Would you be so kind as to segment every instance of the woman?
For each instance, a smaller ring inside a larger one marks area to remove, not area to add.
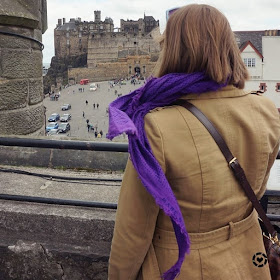
[[[209,280],[226,279],[244,280],[257,279],[267,280],[271,278],[268,265],[259,268],[253,264],[252,259],[257,252],[265,252],[256,212],[236,180],[222,154],[212,137],[196,117],[182,107],[171,104],[178,99],[187,100],[195,105],[212,121],[243,168],[252,187],[259,198],[264,194],[269,172],[278,152],[280,131],[279,115],[274,105],[266,97],[250,94],[243,90],[248,75],[227,19],[216,9],[210,6],[193,4],[177,9],[169,18],[163,40],[157,77],[147,82],[145,86],[113,102],[110,106],[110,127],[108,135],[110,139],[124,131],[128,134],[130,158],[125,171],[119,200],[109,265],[109,279],[175,279],[205,279]]]

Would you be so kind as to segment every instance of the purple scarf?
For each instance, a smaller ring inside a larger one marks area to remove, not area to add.
[[[161,209],[171,218],[179,249],[179,254],[177,262],[162,276],[166,280],[172,280],[178,275],[186,254],[190,249],[190,242],[182,214],[177,201],[167,180],[158,162],[153,154],[144,130],[144,116],[151,110],[157,107],[167,106],[182,96],[191,93],[201,93],[211,91],[215,91],[224,86],[216,83],[208,78],[202,73],[182,74],[184,73],[172,73],[159,78],[152,78],[142,87],[127,95],[121,97],[112,102],[109,107],[109,131],[106,137],[111,140],[116,136],[124,132],[128,135],[129,143],[129,153],[133,164],[144,186],[153,197]]]

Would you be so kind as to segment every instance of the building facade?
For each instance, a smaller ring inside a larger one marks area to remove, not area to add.
[[[96,81],[96,80],[125,78],[137,74],[144,76],[150,76],[158,58],[160,47],[157,39],[160,35],[159,28],[159,21],[150,16],[145,16],[136,21],[130,20],[125,21],[121,18],[120,23],[121,28],[114,28],[114,24],[112,18],[106,18],[102,21],[100,11],[94,11],[94,21],[87,22],[80,19],[72,19],[68,22],[60,18],[54,31],[55,51],[55,57],[62,58],[87,54],[87,68],[92,70],[81,69],[77,70],[70,68],[68,71],[68,79],[72,81],[77,81],[81,75],[85,78]],[[115,67],[115,70],[110,68]]]
[[[235,32],[237,42],[240,48],[241,54],[245,64],[247,66],[250,76],[250,80],[246,82],[245,89],[255,91],[261,91],[266,96],[272,100],[279,109],[280,105],[280,74],[279,70],[280,58],[280,30],[268,30],[264,31],[241,31]]]

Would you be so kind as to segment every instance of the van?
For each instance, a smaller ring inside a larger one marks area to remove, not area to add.
[[[85,85],[89,83],[89,80],[87,79],[81,79],[80,81],[80,85]]]

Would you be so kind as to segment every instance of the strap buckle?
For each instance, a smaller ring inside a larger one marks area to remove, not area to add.
[[[276,232],[275,236],[273,236],[269,233],[268,237],[264,232],[263,235],[263,236],[270,240],[272,243],[273,244],[277,244],[279,247],[280,244],[280,240],[279,242],[277,234]]]
[[[230,160],[228,164],[229,164],[230,167],[231,165],[231,164],[235,162],[236,160],[237,162],[237,158],[235,156],[234,158]]]

